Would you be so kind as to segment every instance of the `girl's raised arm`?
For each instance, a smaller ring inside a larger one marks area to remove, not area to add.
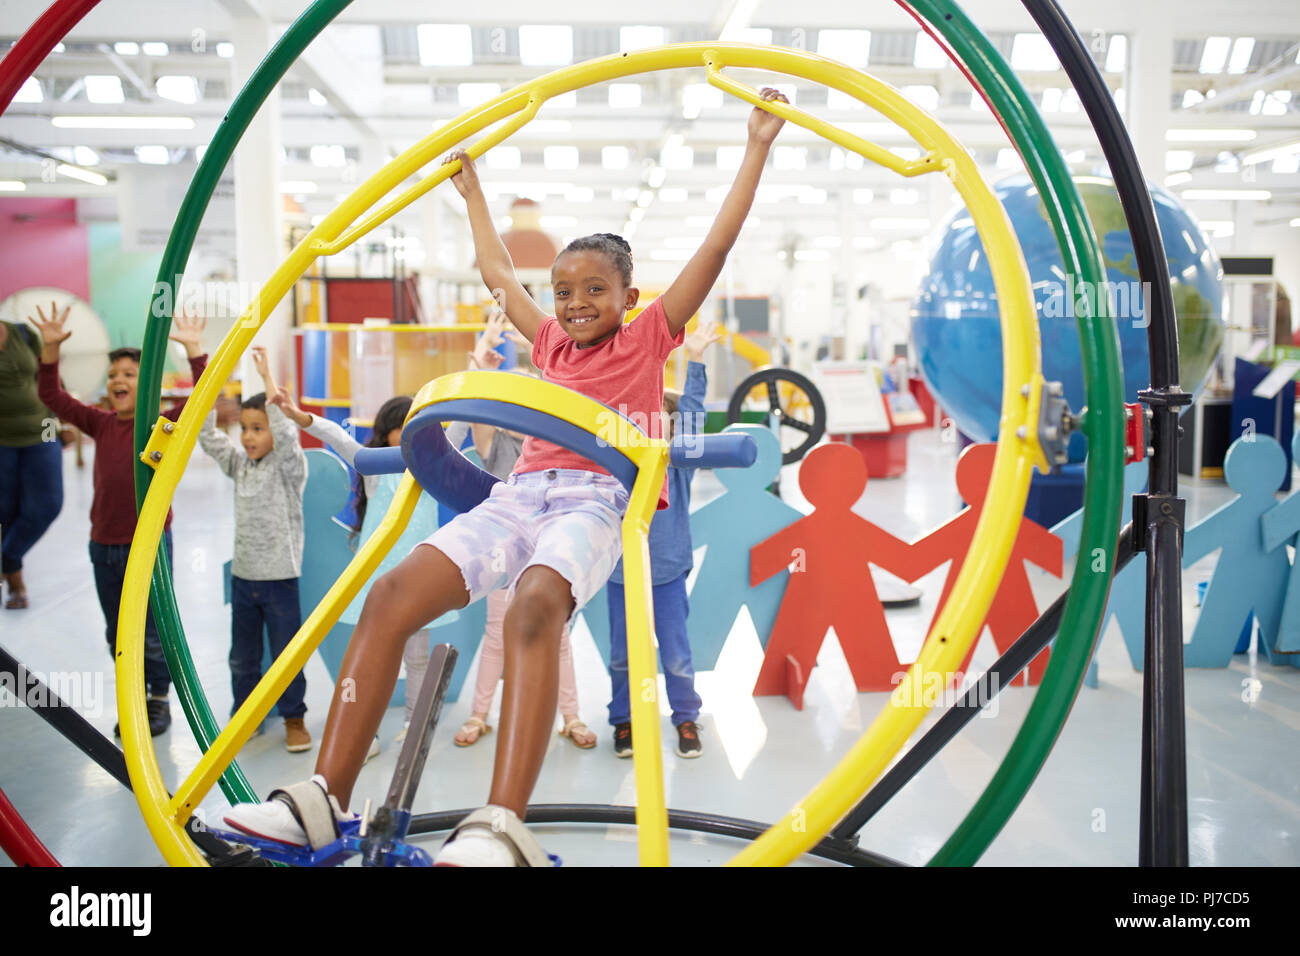
[[[548,316],[534,301],[517,278],[511,258],[493,223],[472,160],[462,149],[448,155],[445,164],[460,160],[462,169],[451,177],[452,183],[466,202],[480,275],[495,299],[514,325],[530,342],[534,341],[538,327]]]
[[[663,303],[671,336],[675,336],[687,323],[707,297],[718,277],[751,207],[762,170],[772,143],[785,120],[756,106],[748,121],[748,140],[745,154],[732,187],[720,208],[713,225],[700,247],[664,294]],[[772,88],[763,88],[762,100],[788,102],[784,95]]]

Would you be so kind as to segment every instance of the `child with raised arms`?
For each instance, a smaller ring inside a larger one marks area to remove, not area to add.
[[[620,527],[629,496],[619,481],[588,459],[542,439],[529,436],[509,481],[496,484],[487,500],[443,526],[372,587],[341,668],[313,779],[275,792],[267,803],[234,806],[225,821],[240,830],[291,844],[321,846],[335,839],[363,760],[394,688],[408,636],[439,616],[513,583],[515,597],[506,615],[504,689],[494,771],[486,807],[467,816],[449,836],[436,860],[439,865],[474,866],[550,865],[547,855],[521,822],[544,759],[556,706],[559,638],[565,624],[601,588],[621,555]],[[749,212],[771,145],[784,120],[756,106],[749,118],[746,153],[707,237],[668,289],[629,324],[623,320],[641,295],[632,280],[630,245],[620,237],[604,234],[576,238],[559,254],[551,270],[556,314],[549,317],[524,290],[494,223],[472,162],[461,150],[448,157],[462,164],[451,180],[466,202],[481,276],[519,332],[532,343],[532,360],[545,379],[651,423],[651,437],[660,438],[664,364],[671,351],[682,343],[685,325],[708,296]],[[764,89],[763,101],[785,100],[777,90]],[[667,483],[659,493],[659,508],[667,505]]]
[[[234,483],[235,520],[231,573],[231,647],[228,659],[231,674],[232,716],[255,689],[262,676],[264,637],[273,659],[279,656],[301,627],[299,589],[304,543],[303,497],[306,481],[306,459],[293,424],[270,402],[278,393],[264,347],[252,348],[254,365],[264,384],[264,392],[248,394],[241,403],[239,443],[217,428],[215,411],[209,414],[199,434],[200,447]],[[284,723],[286,749],[290,752],[308,751],[313,741],[305,725],[306,678],[300,671],[278,699],[277,710]]]
[[[42,344],[37,382],[39,400],[64,422],[74,425],[95,441],[89,549],[97,595],[105,618],[105,635],[110,654],[115,660],[117,631],[122,588],[137,518],[134,484],[134,428],[141,350],[127,346],[110,351],[107,381],[108,410],[79,402],[61,387],[58,366],[61,346],[73,333],[65,327],[71,306],[60,312],[53,304],[48,320],[38,307],[38,318],[28,317],[40,332]],[[171,678],[155,624],[151,600],[145,620],[144,675],[147,692],[146,709],[151,736],[165,732],[171,724],[169,697]],[[207,357],[201,347],[201,336],[207,322],[203,317],[178,314],[170,339],[184,345],[193,381],[197,381],[205,370]],[[170,565],[172,558],[171,512],[169,508],[159,549]],[[183,402],[162,414],[174,422],[183,410]]]
[[[301,410],[293,401],[286,389],[282,387],[273,402],[292,421],[309,434],[326,444],[350,466],[354,468],[356,454],[364,447],[394,447],[400,445],[403,426],[412,402],[411,396],[394,396],[383,403],[375,414],[369,438],[364,446],[337,423]],[[400,482],[400,475],[355,476],[354,485],[356,497],[356,524],[351,531],[361,543],[368,540],[384,517]],[[438,528],[437,502],[422,494],[405,530],[375,570],[377,576],[396,566],[399,559]],[[404,740],[429,663],[429,635],[422,629],[411,636],[404,649],[403,662],[406,669],[405,722],[396,742]],[[340,622],[355,626],[373,581],[379,579],[373,575],[340,615]],[[380,746],[376,736],[367,751],[366,760],[378,755]]]

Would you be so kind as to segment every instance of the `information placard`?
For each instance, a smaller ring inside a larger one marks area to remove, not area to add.
[[[884,433],[890,431],[890,424],[877,377],[877,368],[873,363],[863,362],[824,361],[813,364],[811,379],[822,394],[827,412],[827,434]]]

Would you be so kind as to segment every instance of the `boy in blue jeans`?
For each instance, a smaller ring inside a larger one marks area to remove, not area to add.
[[[701,752],[697,723],[701,701],[694,687],[694,670],[686,623],[689,606],[685,582],[694,564],[689,522],[690,487],[694,466],[668,467],[669,507],[656,513],[650,525],[648,546],[652,580],[655,633],[674,725],[678,734],[677,755],[686,758],[697,758]],[[621,559],[610,577],[607,587],[610,625],[610,673],[612,686],[609,719],[614,728],[614,749],[617,757],[631,757],[632,747],[623,574]],[[697,330],[684,338],[688,361],[685,385],[679,399],[666,389],[663,408],[670,424],[663,430],[667,441],[677,434],[696,435],[703,430],[705,414],[703,403],[707,386],[703,352],[723,335],[716,322],[700,322]]]
[[[260,682],[264,627],[273,657],[278,657],[301,626],[298,581],[301,571],[304,536],[302,501],[306,480],[306,458],[297,438],[298,427],[265,398],[278,395],[264,348],[254,347],[252,357],[267,391],[244,400],[240,410],[242,451],[230,437],[218,430],[211,414],[200,432],[200,445],[235,482],[235,532],[231,585],[232,641],[229,659],[233,694],[232,715]],[[285,723],[287,751],[308,751],[313,740],[304,725],[306,680],[299,672],[279,699],[278,710]]]

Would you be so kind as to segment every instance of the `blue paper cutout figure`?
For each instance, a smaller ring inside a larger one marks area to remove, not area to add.
[[[350,490],[350,473],[346,465],[330,451],[323,449],[307,449],[305,453],[308,465],[303,501],[304,539],[302,571],[299,581],[300,604],[304,623],[345,570],[352,557],[348,542],[349,530],[333,517],[341,502],[347,500]],[[317,649],[332,679],[336,679],[352,632],[351,625],[337,621]],[[400,682],[393,699],[400,704],[404,699],[404,688]]]
[[[1291,567],[1279,625],[1277,642],[1269,659],[1274,663],[1289,663],[1300,668],[1300,550]],[[1270,551],[1281,548],[1288,543],[1300,549],[1300,496],[1300,490],[1293,492],[1275,508],[1262,516],[1261,523],[1265,548]],[[1300,461],[1300,432],[1292,440],[1292,456],[1294,461]]]
[[[781,443],[769,429],[755,425],[731,425],[725,431],[740,431],[752,435],[757,445],[757,458],[748,469],[720,469],[713,472],[726,488],[726,493],[691,513],[691,538],[696,547],[707,546],[693,586],[687,623],[696,670],[712,670],[742,607],[747,607],[761,646],[766,649],[790,576],[785,569],[755,588],[750,587],[750,549],[804,517],[802,513],[766,490],[780,472],[782,461]]]
[[[347,497],[351,489],[349,469],[333,453],[322,449],[308,449],[306,453],[308,460],[308,478],[303,501],[305,537],[302,574],[300,578],[300,599],[304,622],[341,575],[354,556],[350,546],[350,531],[333,517],[339,501]],[[485,611],[471,608],[441,619],[444,623],[432,625],[431,641],[454,644],[460,653],[445,700],[456,701],[485,626]],[[336,679],[352,633],[352,626],[341,619],[327,634],[317,649],[332,679]],[[373,510],[376,521],[387,511],[396,482],[381,483],[381,491],[371,501],[367,511]],[[405,700],[405,680],[399,679],[389,706],[402,706]],[[389,555],[395,562],[405,556],[400,540]]]
[[[1136,668],[1141,669],[1143,634],[1143,614],[1145,599],[1145,555],[1137,555],[1113,579],[1097,645],[1085,676],[1084,684],[1091,688],[1099,687],[1098,668],[1096,657],[1101,641],[1112,617],[1119,619],[1121,631],[1127,644],[1131,635],[1136,639]],[[1147,484],[1148,466],[1145,461],[1128,464],[1124,470],[1121,527],[1131,520],[1133,495],[1141,492]],[[1081,536],[1083,511],[1079,509],[1052,528],[1051,532],[1062,539],[1065,560],[1076,554]],[[1129,646],[1131,656],[1134,650]]]
[[[1184,568],[1221,547],[1216,570],[1204,597],[1200,618],[1184,651],[1185,667],[1227,667],[1237,646],[1242,626],[1252,612],[1259,624],[1260,646],[1271,661],[1278,633],[1282,606],[1291,569],[1285,549],[1267,550],[1261,517],[1278,506],[1274,494],[1285,479],[1287,456],[1274,438],[1257,434],[1237,439],[1228,450],[1224,465],[1226,481],[1239,497],[1220,507],[1188,531],[1185,537]]]
[[[718,469],[713,472],[728,490],[724,495],[691,513],[691,532],[693,548],[708,547],[691,592],[691,603],[687,621],[695,670],[712,670],[741,607],[747,604],[762,646],[766,646],[789,575],[786,571],[755,589],[749,587],[749,547],[804,516],[765,490],[780,472],[782,454],[778,438],[765,426],[732,424],[725,431],[742,431],[753,436],[758,447],[754,464],[746,469]],[[581,612],[604,663],[609,667],[609,623],[607,591],[602,587]]]

